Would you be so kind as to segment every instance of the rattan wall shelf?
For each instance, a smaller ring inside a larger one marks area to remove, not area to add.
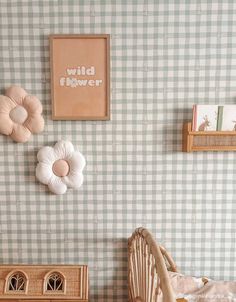
[[[208,151],[236,151],[236,131],[192,131],[192,127],[191,122],[188,122],[183,124],[183,133],[182,152]]]

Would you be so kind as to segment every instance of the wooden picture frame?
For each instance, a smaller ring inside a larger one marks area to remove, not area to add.
[[[52,116],[52,120],[110,120],[110,34],[87,34],[89,35],[75,34],[72,35],[68,34],[55,34],[49,36],[50,42],[50,58],[51,80]]]

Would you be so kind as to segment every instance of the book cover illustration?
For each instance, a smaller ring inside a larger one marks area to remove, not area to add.
[[[217,129],[218,106],[219,105],[194,105],[193,108],[193,131],[216,131]]]
[[[236,105],[226,105],[222,106],[219,106],[218,123],[217,131],[236,131]]]

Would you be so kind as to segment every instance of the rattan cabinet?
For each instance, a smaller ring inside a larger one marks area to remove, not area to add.
[[[0,302],[76,302],[74,301],[83,302],[88,302],[88,267],[83,265],[0,265]]]

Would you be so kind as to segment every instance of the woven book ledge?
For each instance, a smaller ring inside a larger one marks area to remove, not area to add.
[[[183,152],[204,151],[236,151],[236,131],[192,131],[192,126],[190,122],[184,123],[183,128],[183,141],[182,148]]]

